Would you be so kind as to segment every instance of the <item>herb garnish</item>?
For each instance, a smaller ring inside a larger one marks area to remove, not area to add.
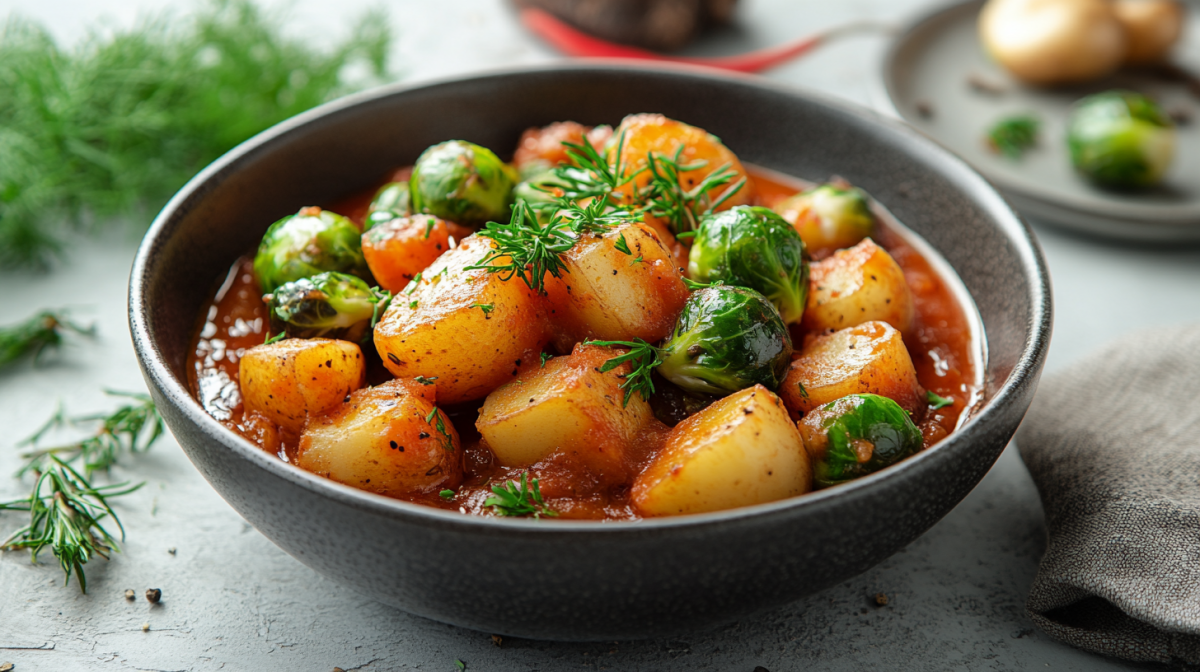
[[[671,158],[651,153],[647,155],[647,167],[651,174],[650,182],[639,192],[639,199],[645,203],[642,212],[664,221],[676,235],[693,231],[697,228],[698,219],[711,213],[740,190],[748,179],[744,176],[733,182],[738,173],[727,163],[710,173],[698,184],[689,190],[683,187],[680,177],[683,173],[705,168],[709,162],[701,160],[683,164],[680,159],[685,145],[681,145]],[[708,191],[729,185],[715,200],[710,197]]]
[[[62,345],[64,334],[69,332],[88,337],[95,337],[95,325],[84,327],[67,319],[65,310],[43,311],[24,321],[10,327],[0,328],[0,367],[10,364],[27,355],[32,355],[35,364],[40,362],[41,356],[48,348],[56,349]],[[4,198],[0,192],[0,202]]]
[[[435,406],[432,411],[424,418],[427,424],[434,425],[437,432],[443,436],[441,440],[443,449],[447,452],[454,452],[453,437],[448,431],[443,416]]]
[[[453,490],[447,489],[443,489],[437,494],[442,498],[448,500],[452,500],[456,494]]]
[[[1019,159],[1025,151],[1035,146],[1037,142],[1040,125],[1040,120],[1032,115],[1025,114],[1008,117],[1000,120],[989,130],[987,137],[989,144],[993,150],[1013,159]]]
[[[423,375],[419,375],[414,378],[414,381],[426,386],[435,384],[435,382],[438,378],[438,376],[435,376],[427,378]]]
[[[809,395],[807,391],[802,382],[797,382],[798,391],[801,397],[805,399],[809,399]]]
[[[693,291],[716,286],[720,286],[724,284],[723,280],[718,280],[711,283],[706,283],[695,281],[685,277],[683,280],[686,288]]]
[[[72,574],[77,575],[81,591],[86,592],[86,578],[83,566],[95,555],[108,559],[110,551],[118,550],[117,540],[103,524],[105,516],[116,525],[123,540],[124,529],[119,519],[108,503],[108,498],[124,495],[137,490],[142,484],[120,483],[96,487],[88,480],[92,472],[110,468],[123,450],[134,453],[147,451],[163,434],[162,420],[148,395],[107,391],[110,395],[130,398],[137,402],[120,407],[112,414],[67,418],[60,408],[43,427],[19,445],[34,446],[51,429],[74,424],[100,421],[101,426],[94,436],[76,443],[44,449],[36,449],[22,456],[29,461],[18,471],[18,476],[33,472],[37,478],[29,495],[25,498],[0,503],[0,511],[28,511],[31,520],[0,543],[0,549],[28,548],[35,563],[40,551],[48,546],[59,561],[68,584]],[[77,461],[83,462],[84,475],[70,465]]]
[[[527,471],[521,474],[520,481],[508,481],[501,485],[493,485],[491,491],[495,494],[485,500],[484,506],[494,508],[496,513],[501,516],[517,517],[531,515],[536,519],[542,516],[555,517],[558,513],[546,507],[539,486],[537,478],[529,479]]]
[[[484,313],[485,317],[489,316],[491,312],[495,310],[494,304],[477,304],[473,304],[468,308],[478,308]]]
[[[544,368],[547,361],[555,356],[551,354],[544,351],[540,353],[540,368]]]
[[[624,176],[623,151],[625,131],[617,138],[615,158],[612,165],[593,147],[585,134],[580,144],[569,142],[561,143],[574,165],[559,166],[552,171],[556,181],[552,188],[542,189],[548,193],[561,192],[563,201],[576,201],[594,199],[600,201],[601,208],[618,204],[612,193],[630,183],[647,168],[643,167]]]
[[[623,253],[627,255],[633,254],[628,245],[623,233],[619,237],[617,242],[614,244],[614,248]]]
[[[951,398],[942,397],[931,391],[927,391],[926,395],[928,403],[931,405],[932,410],[937,410],[954,404],[954,400]]]
[[[287,336],[286,331],[282,331],[272,336],[270,334],[269,328],[265,333],[266,337],[264,341],[263,345],[270,345],[285,339]]]
[[[251,0],[212,0],[181,21],[167,21],[165,16],[143,21],[124,31],[97,30],[77,47],[58,47],[48,30],[32,22],[11,18],[0,30],[0,113],[5,133],[0,145],[5,164],[0,182],[0,268],[48,266],[74,232],[124,219],[142,220],[205,165],[243,141],[274,124],[356,88],[390,78],[385,63],[391,44],[390,23],[377,11],[366,14],[343,41],[326,49],[316,41],[295,37],[277,12],[261,11]],[[357,81],[347,74],[356,71],[368,76]]]
[[[651,374],[652,370],[663,362],[658,348],[637,337],[634,341],[585,341],[586,344],[602,346],[630,348],[625,354],[607,360],[599,369],[601,373],[608,372],[626,362],[631,362],[632,372],[623,375],[624,379],[619,388],[624,390],[623,406],[627,406],[632,395],[636,390],[647,401],[655,390]]]

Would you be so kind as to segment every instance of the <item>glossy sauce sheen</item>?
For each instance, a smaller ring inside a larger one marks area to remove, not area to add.
[[[955,402],[951,406],[928,412],[919,424],[926,449],[946,437],[964,419],[963,412],[977,403],[979,388],[970,323],[949,286],[919,252],[885,222],[875,240],[890,253],[903,270],[916,304],[916,324],[907,346],[922,387]],[[252,271],[252,255],[237,260],[209,305],[188,363],[189,387],[208,412],[222,424],[263,446],[264,419],[244,416],[238,381],[238,362],[245,351],[264,342],[270,322]],[[629,520],[641,518],[629,503],[629,482],[658,453],[670,428],[652,420],[633,444],[627,467],[630,474],[622,485],[594,476],[562,455],[552,455],[527,470],[537,478],[547,505],[564,518]],[[526,468],[505,468],[495,464],[490,450],[483,444],[474,426],[482,400],[458,406],[442,406],[461,436],[465,467],[465,480],[452,501],[434,495],[403,498],[421,504],[473,514],[493,515],[485,504],[492,485],[517,478]],[[798,191],[804,185],[747,167],[754,181],[757,204],[769,207]],[[374,188],[334,204],[329,208],[362,224]],[[368,384],[378,384],[391,377],[368,346]],[[282,435],[281,449],[272,441],[264,442],[285,461],[294,461],[297,437]],[[396,173],[407,175],[407,168]]]

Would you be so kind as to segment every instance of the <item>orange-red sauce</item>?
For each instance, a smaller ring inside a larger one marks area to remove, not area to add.
[[[669,429],[658,421],[645,428],[628,463],[628,477],[623,482],[597,476],[562,455],[553,455],[530,468],[507,468],[497,465],[474,427],[481,401],[444,408],[461,437],[464,453],[465,481],[451,502],[434,495],[416,495],[405,499],[431,506],[487,516],[491,510],[484,506],[494,484],[517,479],[525,470],[538,479],[545,502],[563,518],[628,520],[640,518],[629,502],[629,482],[659,451]],[[916,325],[907,345],[922,387],[955,401],[952,405],[930,413],[919,423],[928,449],[955,429],[964,411],[974,404],[978,390],[974,342],[966,313],[953,294],[950,286],[900,233],[887,226],[886,217],[875,241],[889,251],[904,271],[916,304]],[[270,322],[252,270],[252,255],[236,261],[210,304],[188,360],[189,387],[210,414],[227,427],[262,445],[262,418],[244,418],[238,382],[238,362],[244,351],[264,342]],[[796,192],[799,185],[747,167],[754,181],[758,204],[770,207]],[[375,189],[369,189],[329,206],[361,225]],[[376,385],[390,377],[373,353],[368,354],[377,364],[368,368],[368,382]],[[287,462],[295,458],[296,438],[284,436],[278,456]],[[401,169],[388,179],[405,179],[409,169]]]

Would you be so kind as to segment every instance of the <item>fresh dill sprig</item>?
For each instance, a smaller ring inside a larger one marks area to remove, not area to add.
[[[36,448],[21,456],[28,461],[18,472],[19,477],[31,472],[37,477],[28,497],[0,503],[0,511],[26,511],[31,520],[0,543],[0,549],[30,549],[33,562],[47,545],[59,560],[68,584],[73,573],[78,577],[81,591],[86,592],[85,564],[94,556],[108,558],[110,552],[118,550],[117,539],[103,526],[103,519],[109,518],[124,538],[123,526],[107,499],[136,491],[142,484],[120,483],[96,487],[88,480],[93,471],[110,469],[124,450],[133,453],[147,451],[164,433],[163,423],[149,395],[108,391],[109,395],[129,398],[134,402],[120,407],[114,413],[68,418],[61,408],[36,432],[18,445]],[[37,443],[52,429],[99,421],[100,427],[93,436],[75,443],[37,450]],[[84,474],[71,465],[76,462],[82,462]]]
[[[650,182],[639,192],[639,198],[643,203],[642,212],[665,222],[675,235],[695,231],[699,219],[711,213],[740,190],[748,180],[743,176],[735,181],[738,172],[729,164],[725,164],[707,175],[700,183],[689,189],[682,186],[681,174],[707,167],[708,162],[700,159],[687,164],[680,160],[684,146],[680,145],[672,157],[668,157],[651,153],[647,155],[647,167],[651,175]],[[715,200],[709,195],[709,191],[728,185]]]
[[[194,14],[180,17],[163,13],[144,19],[128,30],[98,31],[71,49],[60,47],[44,27],[18,17],[0,20],[0,268],[49,266],[75,232],[122,220],[142,223],[199,169],[243,141],[278,122],[352,90],[390,78],[386,62],[391,42],[390,23],[377,10],[363,17],[343,41],[327,49],[315,46],[319,41],[290,36],[283,14],[260,10],[253,0],[206,0]]]
[[[592,144],[585,134],[581,143],[563,142],[562,145],[571,162],[553,169],[554,184],[543,191],[560,194],[563,199],[574,202],[593,198],[601,201],[601,206],[616,205],[618,200],[612,193],[630,183],[647,169],[644,167],[625,175],[623,151],[625,130],[616,141],[616,151],[612,165]]]
[[[1020,159],[1026,150],[1036,146],[1040,127],[1040,121],[1037,117],[1027,114],[1008,117],[1000,120],[990,129],[987,136],[988,142],[993,150],[1013,159]]]
[[[499,516],[517,517],[531,515],[536,519],[542,516],[554,517],[559,514],[545,505],[539,486],[537,478],[529,479],[528,472],[523,472],[519,481],[507,481],[501,485],[493,485],[491,489],[493,496],[487,498],[484,503],[484,507],[492,507]]]
[[[82,326],[69,320],[65,311],[43,311],[20,323],[7,327],[0,328],[0,368],[8,365],[27,355],[31,355],[35,363],[39,362],[42,355],[48,349],[56,349],[62,345],[64,334],[71,333],[88,337],[95,337],[95,325]]]
[[[931,391],[927,391],[926,396],[932,410],[938,410],[944,407],[953,405],[955,401],[951,398],[943,397]]]
[[[481,269],[501,275],[501,279],[506,281],[518,276],[532,290],[544,293],[544,278],[547,273],[559,278],[566,269],[560,256],[573,247],[577,238],[564,218],[560,218],[544,227],[539,224],[534,212],[526,201],[518,201],[513,207],[509,224],[490,222],[476,235],[492,239],[497,245],[477,264],[467,266],[465,270]]]
[[[436,406],[425,418],[425,422],[434,427],[437,432],[441,435],[441,441],[443,449],[447,452],[454,452],[453,437],[448,431],[442,414]]]
[[[622,347],[630,349],[624,354],[607,360],[599,369],[601,373],[607,372],[627,362],[631,363],[631,372],[623,375],[624,380],[618,388],[624,390],[623,407],[627,405],[634,392],[639,392],[644,399],[648,400],[655,391],[651,373],[662,361],[660,349],[639,338],[632,341],[586,341],[587,344],[611,347]]]

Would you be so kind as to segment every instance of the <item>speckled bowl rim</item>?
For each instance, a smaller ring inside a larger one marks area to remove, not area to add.
[[[487,535],[507,535],[637,537],[669,531],[716,527],[796,509],[819,508],[831,499],[852,497],[857,493],[924,468],[949,451],[970,450],[973,438],[993,422],[1003,422],[999,409],[1018,400],[1022,388],[1035,382],[1049,344],[1052,306],[1048,271],[1033,231],[986,179],[971,166],[910,127],[878,113],[814,92],[748,75],[719,73],[707,68],[673,65],[647,67],[643,62],[620,59],[597,59],[512,68],[487,69],[467,75],[388,85],[337,99],[284,121],[241,144],[199,172],[167,204],[153,222],[137,252],[130,275],[129,314],[132,341],[146,375],[154,380],[165,399],[206,435],[246,462],[345,506],[415,524]],[[166,239],[177,211],[189,209],[189,200],[203,198],[210,182],[217,183],[236,170],[235,165],[245,157],[323,117],[380,98],[506,76],[570,70],[583,77],[590,73],[651,72],[661,75],[734,82],[812,101],[881,127],[915,144],[930,161],[957,172],[957,178],[968,182],[962,190],[1002,225],[1008,219],[1009,235],[1030,286],[1031,315],[1023,351],[1005,381],[960,429],[933,447],[888,468],[846,484],[778,501],[717,512],[628,521],[563,520],[557,521],[475,516],[425,506],[370,493],[320,477],[269,455],[210,416],[169,368],[150,331],[145,288],[153,262]]]

